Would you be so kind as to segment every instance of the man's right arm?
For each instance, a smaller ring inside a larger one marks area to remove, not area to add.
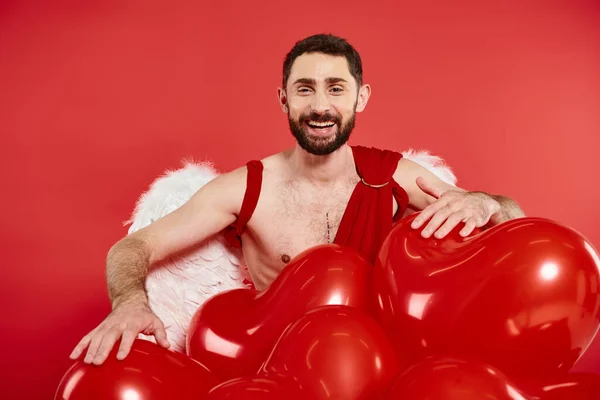
[[[116,342],[121,339],[118,355],[118,359],[125,358],[139,333],[154,335],[158,343],[164,347],[169,346],[163,324],[150,309],[145,288],[145,279],[152,265],[169,256],[184,250],[216,234],[235,221],[240,209],[246,186],[246,168],[242,167],[228,173],[220,175],[205,185],[182,206],[144,228],[125,237],[112,246],[108,253],[106,261],[106,275],[109,295],[113,310],[104,321],[82,339],[73,351],[70,357],[75,360],[88,348],[84,362],[98,364],[103,363]]]

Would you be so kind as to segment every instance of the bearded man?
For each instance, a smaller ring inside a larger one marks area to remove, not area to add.
[[[162,347],[169,347],[163,323],[150,309],[144,283],[149,270],[152,265],[176,253],[183,251],[228,228],[241,242],[244,258],[255,288],[263,291],[297,254],[311,247],[326,243],[335,243],[355,248],[368,260],[373,261],[394,220],[401,218],[407,209],[421,211],[412,224],[413,229],[422,228],[422,236],[442,238],[461,223],[460,235],[467,236],[477,227],[484,228],[524,215],[515,201],[507,197],[465,190],[444,182],[427,169],[394,151],[348,145],[357,114],[365,109],[371,94],[371,87],[363,82],[362,62],[358,53],[345,39],[320,33],[297,42],[284,59],[282,84],[277,93],[279,105],[288,118],[290,130],[297,142],[296,146],[220,175],[202,187],[183,206],[115,243],[108,252],[106,270],[112,312],[79,342],[70,357],[76,359],[88,348],[84,363],[102,364],[116,342],[121,339],[117,359],[125,358],[138,334],[153,335]]]

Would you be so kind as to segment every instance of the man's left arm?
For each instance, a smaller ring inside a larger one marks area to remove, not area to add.
[[[428,169],[410,160],[402,158],[399,162],[394,178],[407,192],[409,199],[408,207],[422,212],[414,220],[411,226],[415,229],[420,228],[425,222],[429,221],[422,231],[422,237],[429,237],[433,235],[437,238],[443,238],[458,225],[464,222],[464,226],[460,232],[460,236],[467,236],[476,228],[482,228],[497,225],[512,219],[526,216],[515,200],[503,195],[494,195],[479,191],[469,191],[444,182]]]

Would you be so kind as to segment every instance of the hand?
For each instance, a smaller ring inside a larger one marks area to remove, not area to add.
[[[102,323],[84,337],[78,344],[70,355],[70,359],[77,359],[88,346],[88,350],[83,363],[99,365],[105,361],[116,342],[122,337],[116,359],[122,360],[128,355],[132,345],[140,332],[149,335],[154,335],[158,344],[166,348],[170,346],[163,323],[151,310],[147,305],[138,303],[123,303],[115,308]]]
[[[459,234],[464,237],[469,235],[475,228],[485,226],[493,215],[499,211],[500,205],[494,198],[481,192],[471,192],[459,190],[442,190],[433,186],[422,177],[418,177],[416,182],[420,189],[435,198],[433,202],[423,209],[420,214],[414,220],[410,227],[416,229],[422,226],[426,221],[430,220],[421,233],[422,237],[427,238],[435,233],[435,237],[439,239],[443,238],[461,222],[465,223]]]

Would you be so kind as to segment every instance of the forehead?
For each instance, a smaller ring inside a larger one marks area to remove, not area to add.
[[[335,56],[319,53],[310,53],[299,56],[293,63],[290,73],[288,83],[291,84],[298,79],[306,78],[313,79],[318,83],[323,82],[328,78],[342,78],[349,82],[353,82],[354,80],[350,72],[346,58],[342,56]]]

